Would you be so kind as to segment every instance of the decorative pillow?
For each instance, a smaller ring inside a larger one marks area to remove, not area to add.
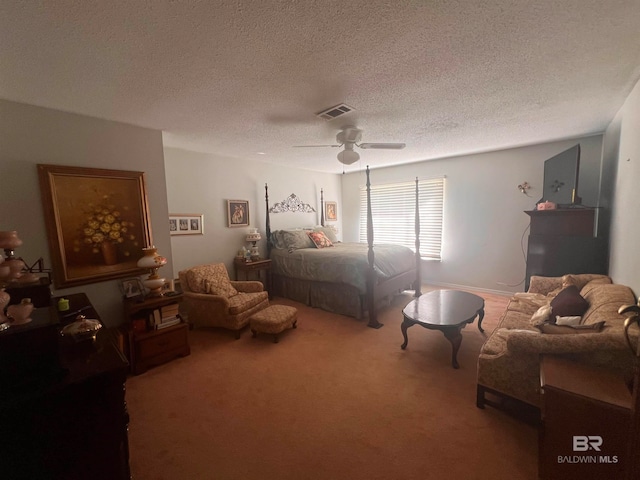
[[[328,247],[332,247],[333,243],[329,240],[323,232],[308,232],[308,237],[312,240],[317,249]]]
[[[209,275],[205,280],[205,284],[206,292],[210,294],[223,296],[227,298],[237,295],[238,291],[231,285],[229,277],[226,268],[224,264],[211,265],[213,267],[209,273]]]
[[[297,249],[306,248],[313,248],[314,244],[308,236],[306,231],[302,230],[289,230],[287,231],[282,231],[281,236],[283,247],[287,249],[290,252]]]
[[[544,305],[535,312],[531,318],[531,324],[537,327],[544,323],[548,323],[551,316],[551,310],[552,310],[550,305]]]
[[[550,303],[552,310],[553,316],[581,316],[586,312],[589,307],[589,303],[580,295],[578,288],[574,285],[570,285],[562,290],[558,294]]]
[[[576,334],[597,333],[601,332],[606,322],[602,321],[593,324],[585,325],[557,325],[549,323],[543,324],[538,327],[543,334]]]
[[[580,316],[567,316],[563,317],[559,316],[556,316],[555,320],[555,324],[558,325],[568,325],[572,326],[579,325],[582,317]]]
[[[333,243],[338,243],[338,240],[336,235],[333,230],[329,227],[324,226],[326,227],[319,226],[314,228],[314,232],[320,232],[324,233],[327,238]]]

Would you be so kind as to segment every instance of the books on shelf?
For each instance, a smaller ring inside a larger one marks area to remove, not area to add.
[[[149,315],[149,324],[150,328],[155,330],[168,327],[180,323],[182,320],[179,314],[179,308],[178,303],[164,306],[154,309]]]
[[[173,318],[169,318],[163,319],[161,323],[155,326],[155,329],[161,329],[175,325],[179,324],[181,322],[181,318],[177,315],[176,314]]]

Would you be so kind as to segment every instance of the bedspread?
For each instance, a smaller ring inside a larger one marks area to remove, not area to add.
[[[290,252],[284,249],[272,249],[271,254],[272,263],[271,272],[274,274],[297,279],[349,284],[357,288],[360,293],[366,293],[366,281],[369,268],[368,259],[368,245],[361,243],[340,242],[331,247],[319,249],[315,248],[302,248]],[[375,264],[374,268],[378,279],[383,280],[415,268],[415,254],[411,249],[397,245],[383,244],[374,246]]]

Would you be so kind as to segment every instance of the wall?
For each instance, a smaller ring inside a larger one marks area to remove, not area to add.
[[[282,167],[255,161],[235,159],[171,148],[165,148],[165,166],[167,177],[167,194],[170,213],[193,213],[204,214],[204,235],[172,235],[173,267],[176,276],[180,270],[199,264],[214,262],[224,262],[233,279],[233,259],[239,249],[250,246],[244,240],[250,228],[258,228],[263,238],[258,244],[262,256],[266,256],[265,221],[265,183],[268,183],[269,205],[283,201],[293,193],[317,210],[315,214],[284,212],[270,215],[271,229],[311,226],[320,224],[320,189],[324,189],[324,200],[338,202],[338,228],[341,228],[341,201],[340,176]],[[228,227],[227,200],[249,200],[250,227]]]
[[[463,286],[497,292],[521,291],[524,287],[525,269],[525,256],[529,218],[523,211],[533,209],[541,196],[544,161],[577,143],[581,143],[581,161],[579,183],[579,192],[584,205],[597,206],[598,200],[601,164],[602,135],[479,154],[427,161],[401,166],[372,170],[371,175],[372,184],[397,182],[446,175],[442,262],[429,261],[424,263],[422,270],[424,280],[431,284],[447,286]],[[358,188],[365,183],[364,171],[342,176],[345,241],[358,241]],[[532,185],[527,196],[520,193],[517,186],[525,181]]]
[[[620,110],[605,132],[605,158],[609,169],[616,171],[610,234],[610,274],[615,282],[629,285],[634,291],[636,295],[640,294],[640,256],[638,252],[640,233],[640,197],[638,193],[638,180],[640,176],[640,114],[640,82],[638,82]]]
[[[167,219],[167,204],[161,132],[129,125],[59,111],[0,100],[0,136],[2,143],[0,150],[0,168],[2,183],[0,190],[0,230],[17,230],[24,243],[15,253],[31,264],[42,256],[48,269],[52,266],[45,227],[36,166],[39,163],[138,171],[145,171],[153,240],[161,253],[171,258]],[[53,291],[55,296],[83,291],[87,294],[107,325],[114,326],[122,322],[122,302],[117,280],[113,280]],[[170,264],[160,272],[170,277],[172,273]]]

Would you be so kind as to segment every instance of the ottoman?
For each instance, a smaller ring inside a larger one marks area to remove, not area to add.
[[[259,333],[263,333],[272,334],[274,343],[278,343],[278,334],[288,328],[297,328],[297,309],[291,306],[279,305],[272,305],[253,315],[249,320],[251,330],[254,338]]]

